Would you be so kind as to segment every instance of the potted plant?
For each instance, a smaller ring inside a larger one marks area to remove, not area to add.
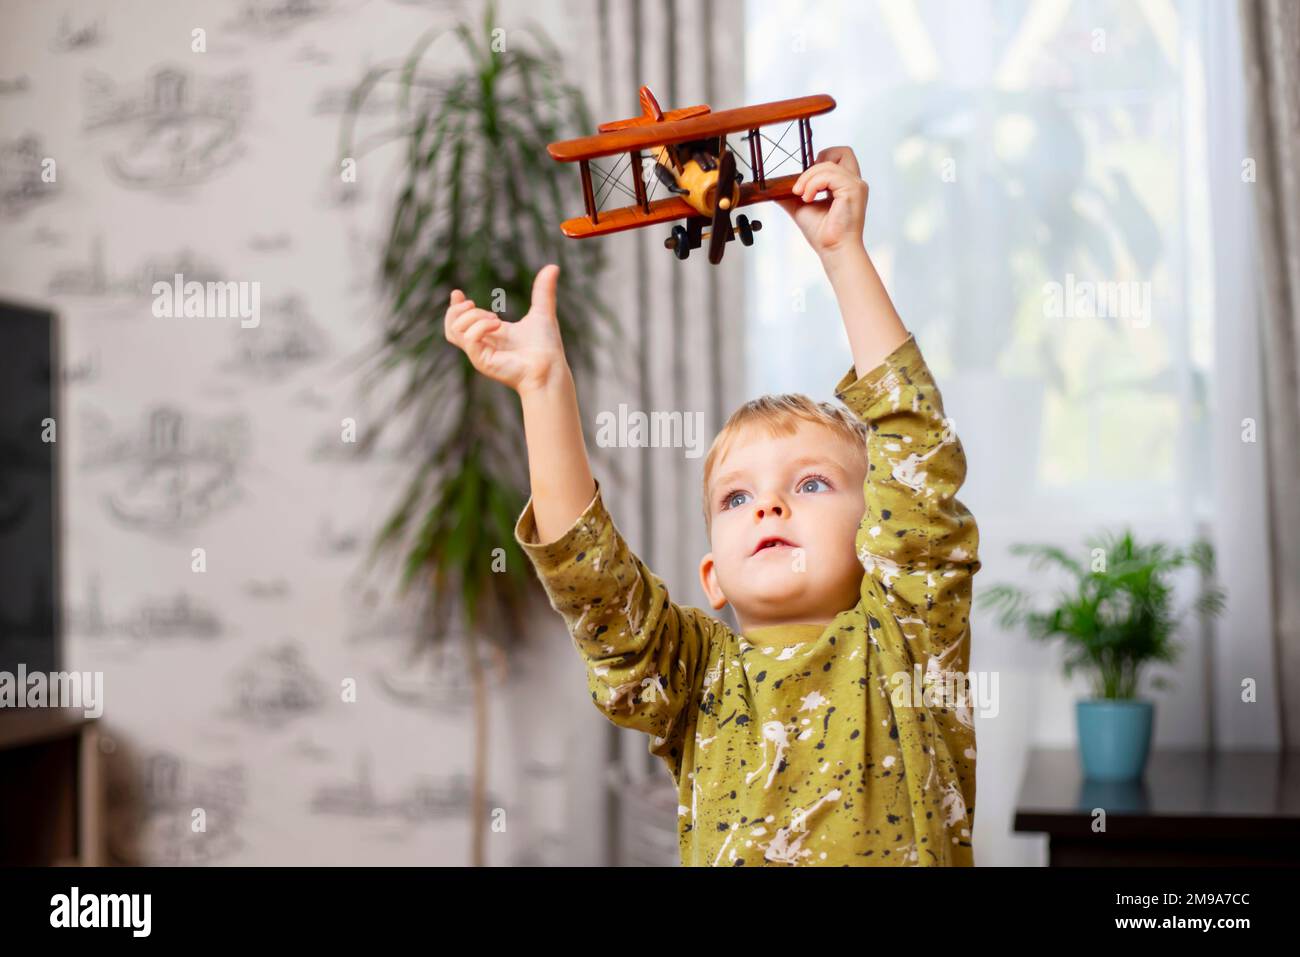
[[[604,253],[599,243],[576,243],[563,237],[557,225],[581,203],[572,169],[550,160],[546,145],[594,128],[582,92],[559,79],[562,56],[541,30],[529,25],[504,30],[489,2],[480,29],[470,21],[422,35],[401,64],[371,69],[351,94],[340,141],[341,161],[358,159],[352,132],[368,96],[382,84],[396,84],[401,122],[392,134],[370,138],[368,150],[398,138],[405,146],[386,243],[380,256],[383,331],[366,384],[367,390],[388,377],[400,377],[393,415],[365,434],[357,446],[373,446],[385,426],[403,416],[409,428],[404,445],[416,462],[408,486],[377,536],[371,558],[382,551],[401,554],[403,592],[418,581],[431,608],[428,645],[440,645],[454,631],[463,635],[474,698],[475,736],[472,806],[472,864],[484,864],[487,722],[484,641],[501,661],[527,630],[520,614],[536,581],[513,537],[514,524],[527,499],[527,474],[521,467],[522,415],[512,392],[473,371],[465,354],[444,339],[444,314],[452,288],[514,320],[527,308],[536,271],[550,261],[561,265],[557,298],[559,320],[575,380],[593,369],[602,334],[615,317],[599,296]],[[442,36],[458,38],[462,65],[444,43],[431,70],[423,62]],[[524,35],[537,43],[540,55],[519,42]]]
[[[1166,575],[1189,564],[1198,567],[1208,582],[1214,571],[1213,548],[1207,541],[1197,541],[1184,551],[1161,544],[1139,545],[1128,530],[1120,534],[1109,533],[1090,539],[1091,561],[1086,564],[1056,546],[1020,544],[1011,547],[1012,553],[1031,556],[1031,570],[1053,564],[1074,576],[1073,590],[1062,591],[1053,606],[1041,612],[1032,608],[1030,594],[1016,586],[1002,583],[979,595],[979,604],[1000,610],[1000,622],[1005,628],[1024,623],[1032,639],[1043,641],[1062,640],[1065,644],[1064,674],[1068,677],[1081,668],[1087,672],[1092,685],[1092,697],[1076,702],[1077,729],[1085,778],[1101,781],[1126,781],[1141,778],[1149,751],[1154,721],[1154,702],[1138,697],[1139,678],[1145,665],[1175,662],[1180,648],[1171,640],[1180,618],[1172,609],[1172,589]],[[1192,607],[1200,614],[1216,615],[1224,605],[1224,592],[1216,586],[1206,584]],[[1169,684],[1158,675],[1151,683],[1157,688]]]

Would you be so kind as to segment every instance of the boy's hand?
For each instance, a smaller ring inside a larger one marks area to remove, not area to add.
[[[522,393],[545,385],[556,371],[565,367],[566,361],[556,315],[556,290],[559,272],[559,265],[548,264],[540,270],[534,280],[530,311],[517,322],[506,322],[494,312],[476,307],[458,288],[452,291],[445,319],[445,333],[447,340],[463,350],[477,371]]]
[[[793,187],[793,195],[776,201],[792,218],[815,251],[822,257],[848,247],[861,246],[869,186],[861,179],[858,162],[850,147],[833,145],[819,152],[816,162],[801,174]],[[813,201],[813,197],[823,189],[831,191],[830,201]]]

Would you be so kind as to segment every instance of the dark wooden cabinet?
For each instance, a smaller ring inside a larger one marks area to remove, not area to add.
[[[1015,832],[1043,832],[1049,836],[1049,866],[1178,865],[1217,866],[1300,866],[1300,752],[1161,750],[1152,752],[1145,774],[1139,781],[1120,784],[1085,780],[1077,753],[1071,749],[1032,749],[1029,755],[1016,805],[1013,828]],[[1093,823],[1104,821],[1104,831]]]
[[[101,777],[98,722],[77,709],[43,709],[0,709],[0,866],[95,865],[103,864]]]

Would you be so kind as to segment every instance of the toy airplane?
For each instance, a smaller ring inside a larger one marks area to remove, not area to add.
[[[720,263],[727,242],[738,237],[743,245],[750,246],[762,224],[741,213],[732,224],[731,213],[737,208],[788,196],[799,173],[770,178],[770,174],[795,155],[780,145],[791,126],[798,125],[801,172],[811,165],[814,157],[810,117],[830,111],[837,105],[831,96],[820,94],[717,112],[702,104],[664,112],[647,86],[640,87],[641,116],[601,124],[596,135],[548,144],[548,152],[555,161],[579,163],[586,215],[564,220],[560,230],[570,238],[586,238],[681,219],[663,244],[683,260],[707,238],[709,263]],[[593,189],[591,160],[626,154],[609,173],[596,169],[602,178]],[[634,200],[634,204],[601,211],[599,205],[616,187]],[[747,163],[726,140],[727,134],[741,131],[749,146]],[[775,140],[763,133],[761,127],[785,123],[785,128]],[[630,162],[632,191],[619,179]],[[737,161],[749,168],[751,182],[745,183]],[[767,160],[778,152],[785,156],[767,170]],[[650,159],[653,182],[643,170],[643,160]],[[653,194],[659,186],[669,195],[657,200]]]

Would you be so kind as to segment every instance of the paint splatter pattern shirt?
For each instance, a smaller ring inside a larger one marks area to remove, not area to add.
[[[684,866],[861,865],[930,866],[971,865],[975,793],[975,735],[969,694],[971,577],[979,570],[977,525],[955,496],[967,471],[964,450],[944,413],[941,397],[912,335],[876,368],[860,378],[851,366],[834,392],[869,428],[865,510],[854,540],[864,572],[859,601],[827,623],[758,627],[742,636],[702,609],[673,603],[663,582],[628,548],[604,506],[599,481],[591,504],[557,541],[538,544],[531,497],[514,532],[584,660],[593,704],[613,723],[651,735],[650,752],[664,760],[677,786],[679,847]]]

